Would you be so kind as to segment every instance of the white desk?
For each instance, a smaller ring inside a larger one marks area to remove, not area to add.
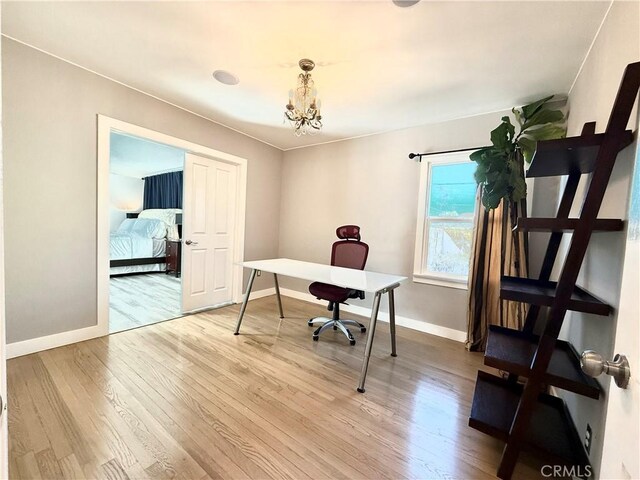
[[[238,335],[256,274],[261,271],[273,273],[280,318],[284,318],[277,275],[289,276],[314,282],[316,281],[354,290],[359,290],[375,294],[367,337],[362,369],[357,391],[361,393],[365,391],[364,387],[373,341],[381,297],[384,293],[388,293],[389,307],[392,356],[396,357],[395,322],[395,310],[394,291],[407,277],[319,264],[288,259],[270,259],[266,260],[242,262],[243,267],[252,269],[234,334]]]

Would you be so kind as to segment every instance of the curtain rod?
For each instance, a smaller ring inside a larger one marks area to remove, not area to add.
[[[423,156],[428,156],[440,154],[444,154],[461,152],[468,151],[475,151],[484,148],[489,148],[486,146],[479,147],[472,147],[468,148],[451,150],[443,151],[432,152],[422,153],[410,153],[408,156],[409,159],[413,159],[417,157],[419,162],[421,162]]]

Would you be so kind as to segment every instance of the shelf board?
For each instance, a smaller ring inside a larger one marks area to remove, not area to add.
[[[501,286],[500,295],[503,300],[509,300],[544,306],[552,306],[554,301],[557,284],[556,282],[524,278],[503,276],[501,280]],[[576,285],[568,307],[570,310],[606,316],[610,314],[612,310],[610,306]]]
[[[576,229],[580,219],[576,218],[523,218],[518,218],[516,226],[512,229],[516,231],[545,232],[571,232]],[[623,231],[624,227],[624,222],[620,219],[599,219],[595,221],[594,231],[603,232]]]
[[[485,352],[484,363],[489,366],[516,374],[520,376],[528,377],[530,372],[530,366],[538,344],[539,337],[527,334],[520,331],[492,325],[490,328]],[[544,382],[548,384],[598,400],[601,389],[597,381],[582,372],[578,355],[570,343],[557,339],[555,349],[550,362]]]
[[[525,436],[525,447],[537,452],[555,463],[579,467],[583,472],[589,464],[589,460],[564,401],[551,395],[541,394],[538,402],[534,409],[528,430]],[[506,442],[519,402],[523,387],[479,370],[468,426]]]
[[[573,173],[590,173],[595,169],[596,159],[605,134],[589,134],[579,136],[553,140],[541,141],[537,142],[536,151],[532,160],[531,165],[527,172],[527,177],[537,177],[567,175]],[[628,129],[624,134],[619,147],[619,151],[633,142],[633,133]]]

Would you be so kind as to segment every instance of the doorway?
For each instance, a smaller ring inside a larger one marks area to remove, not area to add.
[[[237,264],[243,260],[246,181],[247,160],[147,129],[98,115],[98,324],[103,335],[179,317],[190,312],[208,309],[240,301],[242,290],[242,267]],[[165,192],[166,181],[178,181],[174,177],[180,176],[181,195]],[[161,190],[154,194],[148,189],[155,180],[160,180]],[[162,203],[162,196],[173,196],[174,204]],[[159,200],[160,204],[149,204],[150,199]]]
[[[113,333],[176,318],[182,315],[181,251],[181,232],[183,212],[183,175],[186,152],[182,149],[112,130],[110,138],[109,179],[110,198],[109,213],[110,230],[109,235],[110,252],[109,289],[109,333]]]

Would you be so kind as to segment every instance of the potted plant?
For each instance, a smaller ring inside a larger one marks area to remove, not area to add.
[[[483,148],[472,153],[469,158],[477,164],[475,180],[482,187],[481,200],[486,210],[495,209],[504,198],[509,202],[518,202],[526,198],[526,185],[524,177],[524,162],[530,163],[533,157],[537,141],[562,138],[566,135],[565,117],[561,110],[550,108],[549,103],[554,96],[549,96],[522,107],[512,109],[516,122],[519,126],[519,134],[515,134],[516,129],[509,116],[504,116],[500,125],[491,132],[491,146]]]
[[[528,277],[528,238],[524,232],[512,231],[519,217],[526,216],[526,202],[527,188],[524,175],[526,163],[530,163],[535,152],[537,141],[561,138],[566,135],[565,118],[563,111],[551,107],[553,95],[519,108],[512,109],[515,122],[508,116],[502,117],[501,122],[490,134],[491,145],[473,152],[469,158],[478,164],[474,177],[480,189],[479,196],[484,209],[479,209],[472,240],[472,254],[469,272],[469,303],[467,348],[473,351],[484,350],[489,323],[516,329],[522,329],[527,311],[525,304],[500,300],[500,280],[502,276]]]

